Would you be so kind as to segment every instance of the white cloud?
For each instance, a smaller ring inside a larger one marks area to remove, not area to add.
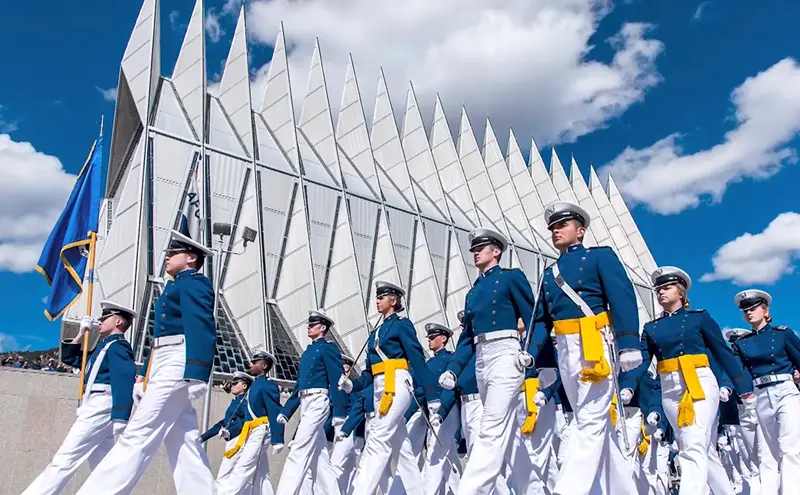
[[[180,23],[180,17],[181,15],[179,11],[174,10],[169,13],[168,17],[172,31],[178,31],[186,27]]]
[[[118,90],[116,87],[107,89],[99,88],[101,87],[96,87],[97,91],[101,94],[104,99],[109,102],[116,102],[117,98]]]
[[[225,32],[222,28],[218,16],[213,9],[208,9],[206,13],[204,24],[205,30],[213,44],[218,43]]]
[[[0,133],[10,133],[15,131],[19,129],[18,125],[16,121],[11,121],[4,118],[2,114],[5,107],[2,105],[0,105]]]
[[[314,40],[319,35],[332,105],[338,107],[349,52],[353,54],[368,114],[375,94],[379,67],[383,65],[397,113],[402,115],[409,80],[413,81],[426,121],[431,119],[435,93],[441,94],[451,119],[457,119],[461,104],[466,105],[476,128],[483,129],[482,118],[490,116],[499,135],[510,125],[523,140],[532,134],[540,144],[574,140],[603,126],[643,98],[646,91],[660,81],[654,62],[664,47],[660,41],[646,38],[650,25],[627,23],[610,40],[613,58],[606,63],[589,59],[593,48],[589,41],[611,8],[609,0],[581,0],[553,1],[508,0],[503,2],[480,0],[354,0],[349,2],[266,0],[248,2],[248,26],[252,39],[270,45],[274,43],[280,20],[284,21],[290,53],[290,70],[297,100],[304,94]],[[263,96],[260,92],[268,67],[259,69],[253,99],[258,104]]]
[[[721,200],[729,184],[746,179],[765,179],[777,173],[783,165],[796,163],[798,158],[796,150],[787,144],[800,134],[800,67],[794,59],[785,58],[767,70],[749,78],[732,92],[731,99],[734,106],[736,127],[726,133],[722,142],[708,149],[691,154],[684,154],[678,133],[672,134],[643,149],[627,148],[602,170],[612,174],[623,195],[631,202],[644,204],[652,210],[662,214],[673,214],[698,205],[705,197],[717,202]]]
[[[0,352],[6,352],[20,350],[19,345],[16,339],[8,334],[0,333]]]
[[[43,245],[52,227],[60,214],[76,180],[76,176],[65,172],[58,158],[37,151],[29,142],[15,142],[8,134],[0,134],[0,175],[4,178],[0,183],[0,269],[20,273],[33,270],[39,257]]]
[[[700,3],[697,7],[692,17],[692,21],[698,21],[702,19],[705,12],[712,2],[707,0]]]
[[[800,213],[786,212],[777,216],[762,232],[757,234],[745,233],[720,247],[713,257],[714,272],[703,275],[700,280],[704,282],[723,280],[731,280],[738,285],[761,284],[772,284],[782,277],[795,271],[794,261],[800,258]]]

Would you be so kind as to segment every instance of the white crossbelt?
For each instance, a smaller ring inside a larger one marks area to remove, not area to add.
[[[780,374],[771,374],[762,376],[754,379],[752,384],[757,387],[775,383],[779,383],[792,380],[793,378],[792,374],[786,373]]]
[[[185,342],[185,335],[170,335],[172,336],[155,337],[153,347],[156,348],[175,345],[179,345]]]
[[[476,345],[480,343],[513,338],[519,340],[519,332],[516,330],[500,330],[496,331],[488,332],[479,334],[474,337],[474,342]]]
[[[480,400],[480,395],[479,393],[475,393],[473,394],[469,394],[461,395],[461,401],[462,403],[466,403],[471,402],[476,400]]]
[[[311,388],[298,391],[298,396],[302,398],[314,395],[320,394],[324,394],[328,393],[328,389],[322,388]]]
[[[88,377],[82,402],[85,401],[89,394],[94,391],[95,388],[99,388],[102,384],[95,385],[95,383],[99,370],[107,352],[111,345],[122,339],[114,339],[104,345],[98,354],[92,365],[92,367]],[[108,385],[108,391],[110,391],[110,385]]]

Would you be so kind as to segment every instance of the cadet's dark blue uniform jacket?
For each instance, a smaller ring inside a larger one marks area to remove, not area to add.
[[[638,309],[634,290],[623,266],[612,249],[606,246],[586,248],[581,244],[570,246],[559,258],[557,262],[561,275],[567,284],[582,298],[596,315],[608,310],[618,350],[638,348],[639,330]],[[543,274],[542,290],[537,303],[533,332],[528,352],[535,357],[550,339],[550,331],[555,321],[583,318],[585,313],[557,286],[551,266]]]
[[[447,368],[457,376],[461,373],[475,352],[474,338],[478,335],[503,330],[517,330],[517,320],[521,317],[527,329],[533,312],[534,299],[531,287],[524,273],[518,269],[504,269],[498,265],[493,267],[477,278],[465,299],[465,306],[463,320],[463,329],[457,344],[456,351]]]
[[[238,437],[244,424],[246,406],[244,402],[245,394],[242,394],[233,398],[226,411],[223,419],[214,424],[210,429],[201,435],[201,441],[204,442],[216,436],[223,426],[228,430],[231,439]]]
[[[334,417],[346,417],[349,402],[347,394],[338,389],[338,381],[343,373],[343,364],[340,351],[336,344],[319,338],[307,347],[300,360],[298,379],[292,394],[283,408],[283,413],[288,419],[292,416],[300,404],[299,392],[306,389],[319,388],[327,389]]]
[[[379,328],[371,333],[368,339],[367,350],[367,366],[360,376],[352,380],[354,391],[362,390],[373,382],[371,367],[381,362],[381,358],[375,349],[376,345],[376,334],[378,337],[378,344],[381,350],[388,359],[407,359],[409,366],[409,371],[415,384],[422,387],[428,400],[436,400],[438,396],[438,378],[431,375],[426,365],[424,351],[418,339],[413,324],[409,320],[394,313],[384,319]],[[395,387],[405,387],[405,384],[398,380]]]
[[[676,358],[685,355],[695,355],[704,354],[708,357],[710,366],[716,377],[720,386],[724,386],[728,377],[739,395],[753,391],[752,380],[723,338],[720,328],[706,310],[689,310],[681,307],[676,312],[661,317],[646,324],[643,330],[641,340],[641,348],[644,362],[649,362],[654,355],[658,361]]]
[[[87,361],[84,382],[86,384],[95,361],[103,348],[111,341],[118,341],[108,347],[93,384],[111,386],[112,404],[111,421],[127,421],[130,416],[133,404],[132,394],[136,373],[136,367],[132,349],[129,342],[125,339],[123,334],[114,334],[101,339],[92,351]],[[82,355],[81,344],[62,342],[61,349],[62,361],[66,364],[77,368],[81,367]]]
[[[164,290],[155,303],[155,316],[153,328],[153,337],[185,335],[186,359],[184,379],[207,382],[211,374],[216,347],[216,327],[213,313],[214,307],[214,293],[211,281],[206,277],[194,269],[188,269],[179,273],[165,285]],[[148,359],[139,374],[145,377]]]
[[[278,386],[275,382],[263,375],[255,379],[245,398],[246,403],[241,407],[245,407],[245,421],[249,421],[261,417],[267,416],[269,420],[271,439],[271,444],[275,445],[284,443],[284,436],[285,426],[277,422],[277,417],[281,413],[282,409],[280,401],[280,391]],[[255,417],[250,414],[251,408]]]
[[[356,436],[363,438],[366,419],[366,414],[374,412],[374,388],[371,383],[368,387],[357,393],[351,394],[351,399],[350,408],[345,422],[342,427],[341,432],[348,436],[355,431]]]
[[[662,440],[667,443],[672,443],[674,440],[674,432],[663,410],[661,382],[660,376],[656,376],[650,384],[651,391],[648,395],[649,399],[641,408],[645,421],[649,414],[654,412],[659,415],[659,420],[657,426],[664,434]]]
[[[431,375],[437,378],[446,370],[446,367],[452,358],[453,353],[444,349],[440,349],[426,363]],[[404,416],[407,422],[419,408],[417,401],[412,399],[412,401]],[[420,387],[415,388],[415,394],[420,402],[420,403],[425,404],[424,390]],[[440,401],[443,390],[439,388]],[[427,410],[422,412],[427,414]]]
[[[753,378],[757,378],[773,374],[790,374],[800,367],[800,339],[792,330],[782,326],[774,326],[767,324],[764,328],[753,332],[736,340],[733,344],[743,364],[749,371]]]

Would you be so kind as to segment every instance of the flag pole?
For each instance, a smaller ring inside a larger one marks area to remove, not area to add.
[[[90,232],[89,256],[88,263],[88,268],[89,272],[87,288],[87,295],[86,299],[87,303],[86,315],[91,316],[92,308],[94,271],[95,265],[96,232]],[[79,386],[79,400],[82,400],[84,393],[84,383],[89,342],[89,337],[90,331],[86,331],[83,336],[83,345],[81,367]]]

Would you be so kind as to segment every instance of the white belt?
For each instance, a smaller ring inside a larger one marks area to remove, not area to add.
[[[328,393],[328,390],[324,388],[311,388],[307,389],[301,390],[297,393],[301,398],[319,394]]]
[[[462,403],[466,403],[471,402],[476,400],[480,400],[480,394],[478,393],[473,393],[475,394],[471,394],[461,395],[461,401]]]
[[[474,337],[474,343],[478,344],[486,342],[504,339],[514,339],[519,340],[519,332],[516,330],[499,330],[490,332],[479,334]]]
[[[89,391],[90,393],[111,392],[111,385],[109,384],[93,384],[90,390]]]
[[[753,385],[757,387],[761,386],[793,380],[792,374],[786,373],[780,374],[771,374],[759,377],[753,380]]]
[[[375,412],[367,412],[366,414],[365,412],[365,417],[368,419],[373,419],[375,416]]]
[[[156,337],[154,340],[154,344],[153,347],[156,348],[183,344],[185,341],[185,335],[173,335],[171,336]]]

